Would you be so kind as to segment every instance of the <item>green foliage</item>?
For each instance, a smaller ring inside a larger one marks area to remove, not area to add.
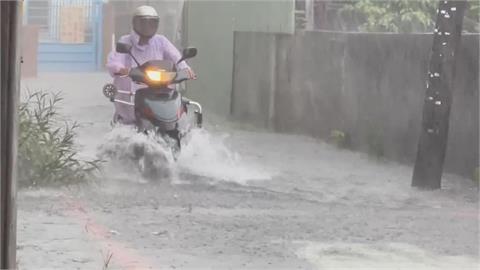
[[[367,0],[359,0],[346,4],[340,10],[340,15],[343,19],[348,18],[357,22],[359,26],[359,30],[369,32],[392,32],[399,33],[422,32],[429,32],[433,30],[436,18],[438,5],[438,0],[393,0],[389,1]],[[479,23],[480,1],[476,0],[471,0],[468,4],[464,20],[464,30],[471,32],[479,32]]]
[[[18,157],[18,171],[19,185],[24,186],[49,185],[74,183],[85,180],[88,175],[94,170],[98,168],[100,160],[86,161],[78,159],[78,151],[73,143],[76,136],[77,123],[62,122],[58,111],[58,105],[62,100],[59,94],[49,94],[41,92],[36,92],[28,96],[25,101],[22,101],[19,108],[19,134]]]
[[[341,148],[350,148],[351,146],[350,136],[346,133],[342,131],[338,130],[332,130],[329,138],[331,142],[332,143],[338,147]]]
[[[469,32],[473,32],[477,33],[480,32],[480,1],[478,0],[471,0],[473,1],[468,1],[468,8],[465,15],[464,20],[463,29]]]
[[[477,22],[479,21],[480,13],[480,1],[478,0],[471,0],[473,1],[468,1],[469,5],[468,9],[465,16]]]
[[[351,16],[357,19],[360,23],[360,30],[372,32],[424,32],[433,30],[437,4],[437,0],[420,0],[416,1],[406,0],[379,1],[373,0],[359,0],[344,6],[340,11],[343,16]]]

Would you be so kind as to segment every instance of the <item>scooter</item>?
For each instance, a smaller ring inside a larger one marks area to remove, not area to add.
[[[185,97],[177,90],[169,87],[187,80],[191,77],[186,69],[177,71],[176,65],[184,60],[192,58],[196,56],[197,52],[197,48],[188,48],[184,49],[180,60],[176,63],[166,60],[154,60],[148,61],[140,65],[136,58],[131,54],[132,45],[124,43],[116,43],[116,51],[119,53],[129,54],[138,66],[132,68],[127,76],[133,81],[133,83],[144,85],[145,87],[138,89],[135,93],[118,89],[112,84],[106,84],[103,88],[103,93],[110,101],[128,105],[134,107],[136,120],[135,125],[138,131],[147,134],[153,134],[162,138],[168,143],[171,148],[174,159],[177,157],[181,149],[181,141],[192,127],[201,128],[203,120],[202,108],[201,104]],[[190,106],[195,106],[195,117],[193,126],[188,120],[187,114]],[[130,100],[126,101],[115,97],[119,94],[126,94],[130,96]],[[149,167],[148,163],[145,167]]]

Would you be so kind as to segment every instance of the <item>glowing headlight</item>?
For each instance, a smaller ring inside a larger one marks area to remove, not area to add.
[[[164,70],[145,70],[146,74],[149,80],[155,82],[159,82],[166,83],[171,81],[174,80],[176,73],[172,72],[167,72]]]

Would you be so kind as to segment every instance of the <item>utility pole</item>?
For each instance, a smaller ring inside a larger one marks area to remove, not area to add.
[[[17,110],[19,94],[20,55],[19,36],[19,28],[21,24],[22,1],[0,1],[0,26],[1,30],[0,43],[1,52],[0,55],[0,109],[0,269],[16,269],[16,172],[17,168],[16,164],[17,142]]]
[[[428,75],[428,79],[426,85],[426,95],[423,110],[423,118],[412,182],[412,186],[424,189],[437,189],[441,188],[441,180],[447,145],[448,138],[449,120],[450,110],[452,102],[452,93],[454,86],[456,60],[460,45],[463,19],[466,6],[466,1],[440,1],[439,3],[433,41],[433,47],[431,52]]]

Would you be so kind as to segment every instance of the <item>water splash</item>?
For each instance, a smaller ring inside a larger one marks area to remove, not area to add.
[[[160,174],[153,177],[158,180],[169,178],[172,183],[185,183],[182,177],[188,175],[198,176],[211,182],[225,181],[245,184],[249,181],[271,179],[268,174],[241,159],[239,154],[231,150],[226,144],[227,134],[213,134],[204,129],[194,129],[183,139],[181,152],[175,162],[170,149],[164,139],[136,132],[134,128],[122,126],[115,128],[105,136],[104,141],[98,149],[99,156],[108,160],[111,168],[108,173],[110,177],[115,174],[122,175],[128,174],[137,178],[146,178],[143,172],[149,169]]]
[[[266,180],[272,178],[269,174],[257,167],[244,161],[239,154],[233,151],[227,145],[226,141],[230,135],[226,134],[216,134],[210,133],[204,129],[195,129],[189,134],[186,145],[183,146],[182,151],[178,159],[177,165],[180,171],[211,178],[215,180],[233,182],[240,184],[245,184],[249,181],[260,180]]]
[[[170,148],[162,138],[148,134],[138,133],[133,127],[125,126],[118,126],[106,135],[98,150],[98,155],[102,158],[108,160],[110,164],[109,174],[113,174],[117,173],[124,174],[126,173],[132,176],[139,176],[142,178],[156,179],[155,180],[171,177],[174,160]]]

